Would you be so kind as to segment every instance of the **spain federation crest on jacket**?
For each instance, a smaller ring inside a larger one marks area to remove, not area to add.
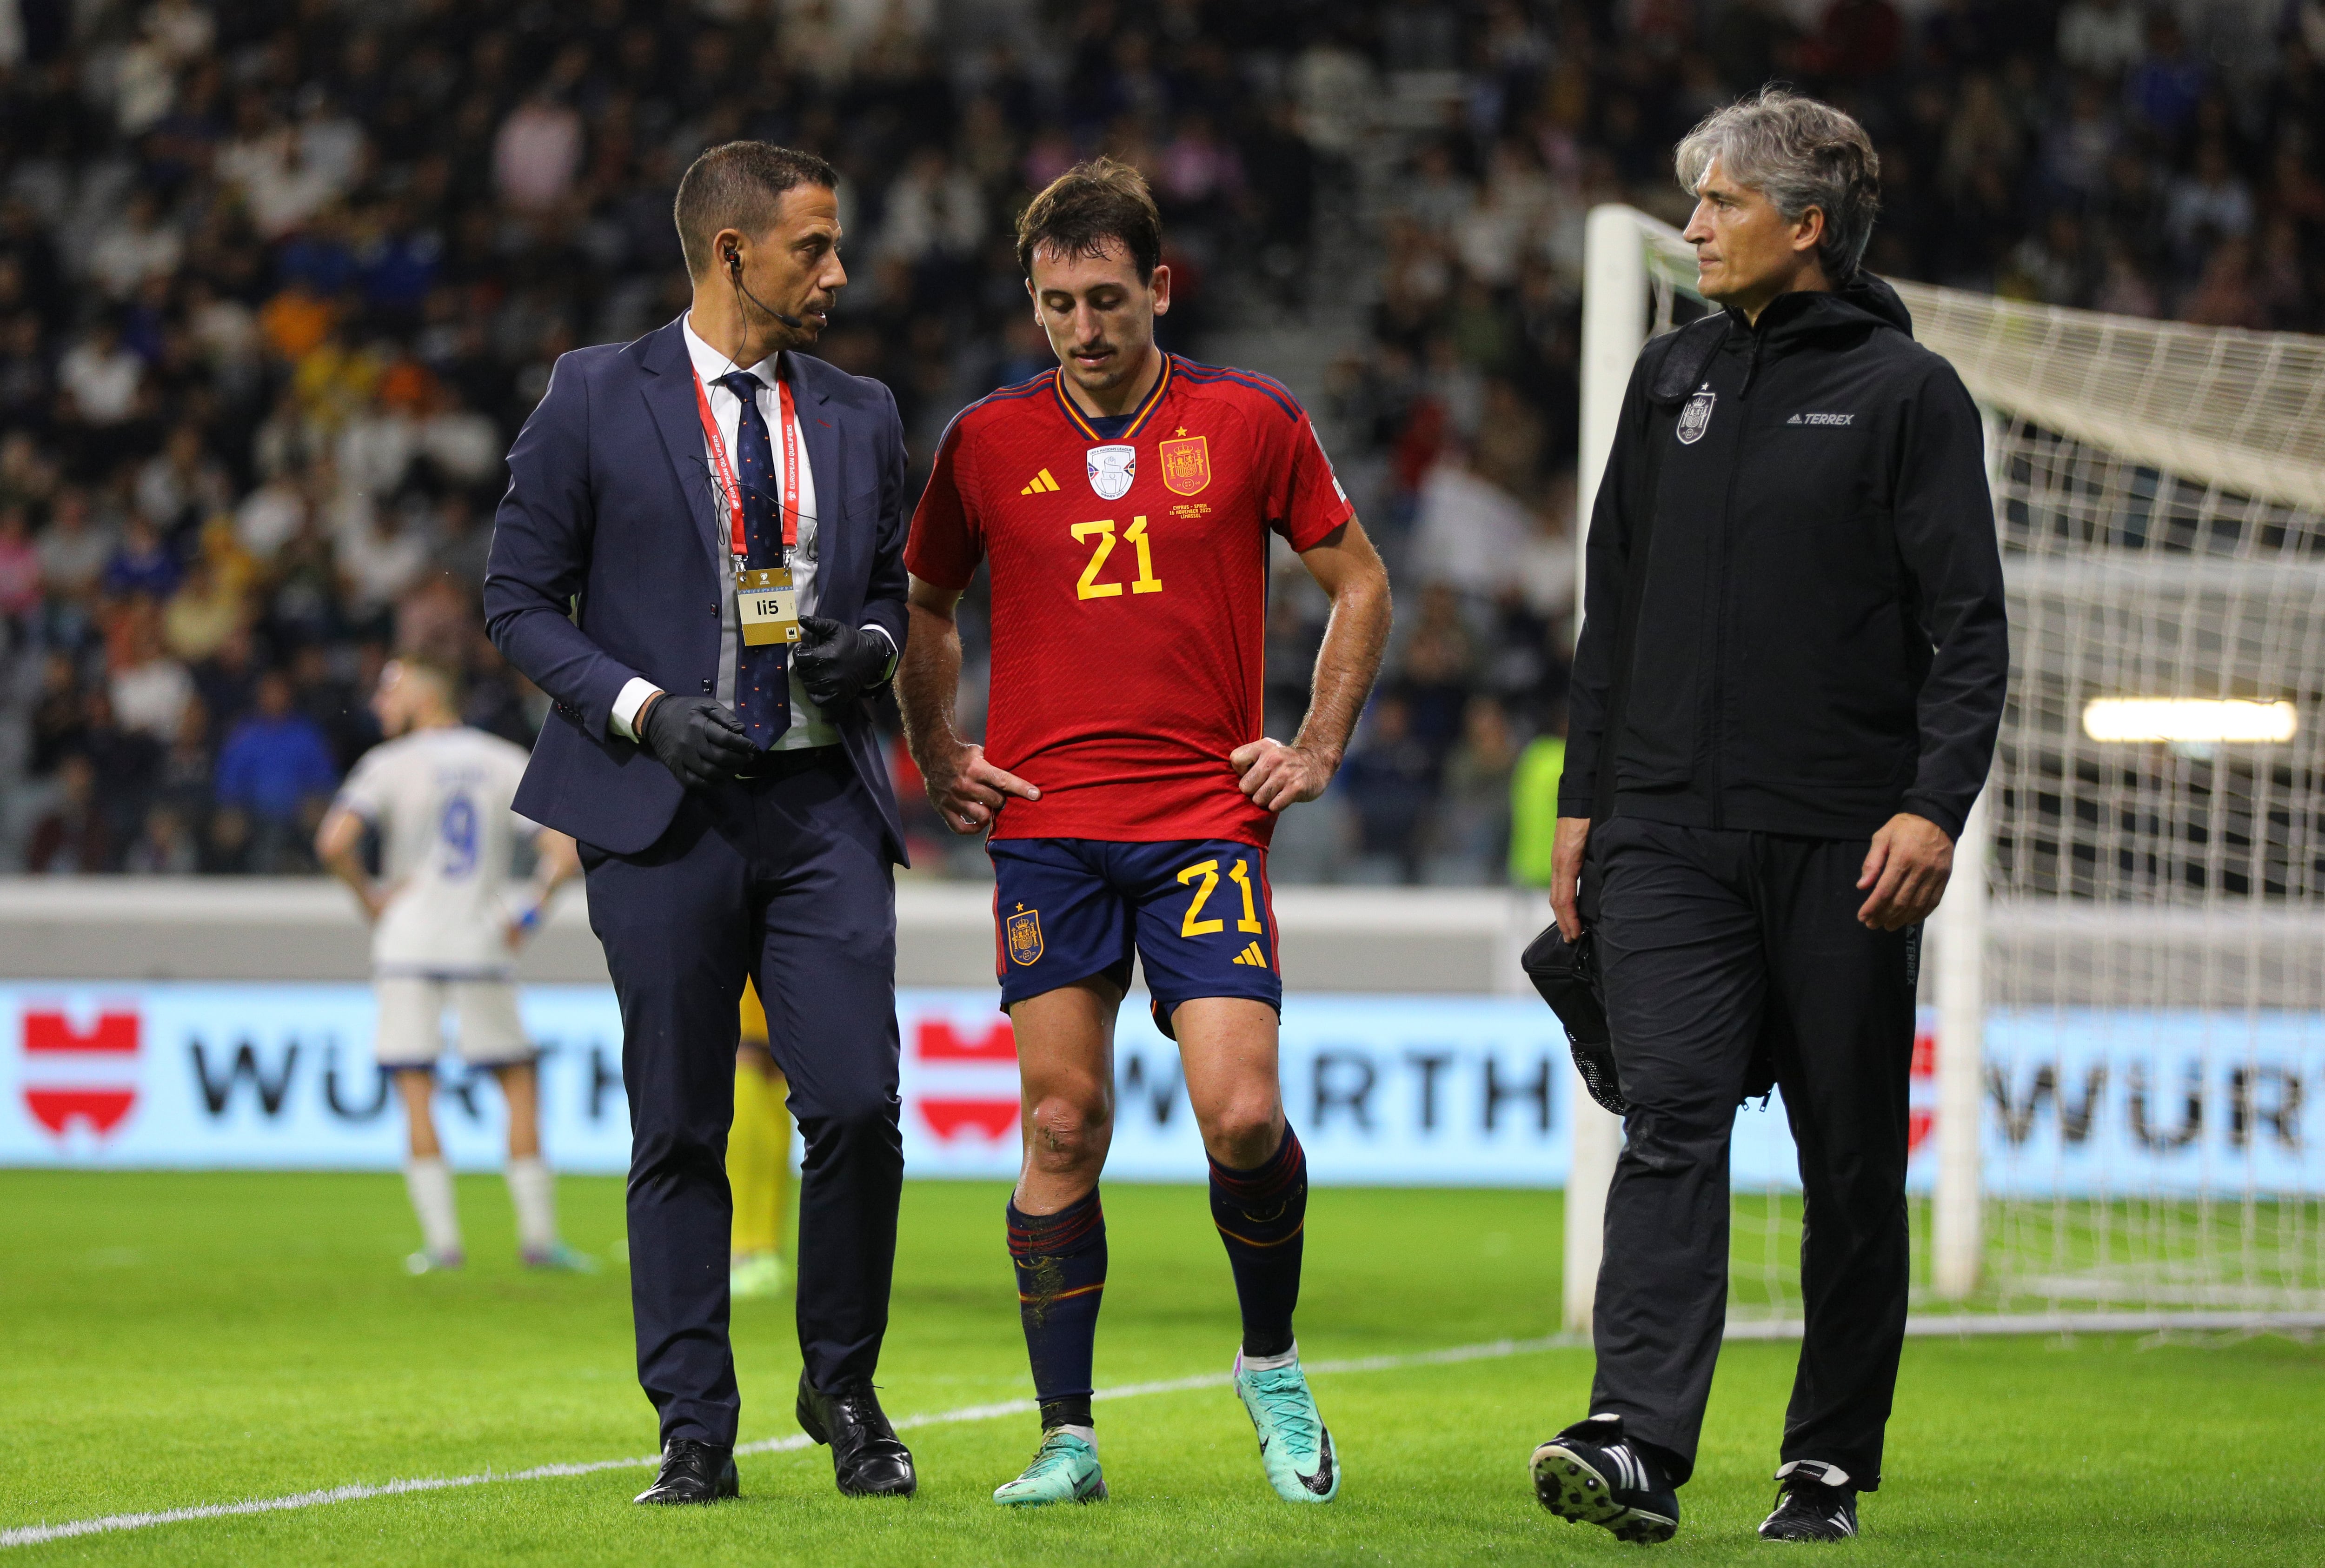
[[[1032,966],[1042,955],[1043,945],[1038,910],[1027,910],[1021,907],[1006,918],[1005,924],[1008,957],[1021,966]]]
[[[1682,444],[1693,444],[1701,439],[1709,425],[1716,401],[1716,394],[1707,387],[1692,394],[1682,406],[1677,424],[1677,439]]]

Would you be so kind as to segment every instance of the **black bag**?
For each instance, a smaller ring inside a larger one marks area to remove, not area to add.
[[[1617,1118],[1628,1116],[1630,1106],[1621,1091],[1592,937],[1587,928],[1577,942],[1568,943],[1554,923],[1530,943],[1522,958],[1522,968],[1564,1026],[1576,1068],[1593,1100]],[[1626,575],[1619,617],[1612,680],[1595,782],[1593,827],[1603,823],[1611,812],[1615,785],[1614,758],[1624,717],[1659,485],[1663,442],[1649,441],[1644,504],[1629,544],[1634,564]],[[1649,389],[1650,400],[1673,409],[1691,394],[1699,376],[1728,336],[1728,318],[1717,312],[1686,327]]]
[[[1630,1108],[1620,1089],[1592,936],[1586,931],[1578,942],[1569,944],[1554,923],[1531,942],[1522,956],[1522,968],[1564,1026],[1576,1069],[1592,1099],[1615,1117],[1627,1117]]]

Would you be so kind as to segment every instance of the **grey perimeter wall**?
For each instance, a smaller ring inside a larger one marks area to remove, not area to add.
[[[335,883],[313,879],[0,878],[0,980],[358,980],[367,978],[367,934],[350,897]],[[1985,993],[1992,1005],[2325,1008],[2325,917],[2308,910],[2244,913],[1996,905],[1989,919]],[[1292,990],[1408,994],[1526,992],[1517,954],[1550,917],[1541,894],[1492,889],[1288,887],[1275,890],[1283,977]],[[907,881],[898,887],[899,983],[915,987],[992,986],[995,949],[989,887]],[[525,952],[519,977],[535,982],[606,983],[607,976],[580,887],[572,887]],[[1922,1000],[1931,1001],[1934,962],[1923,962]]]
[[[334,882],[306,879],[150,879],[0,878],[0,979],[210,980],[352,980],[368,978],[367,934],[351,897]],[[1516,954],[1549,917],[1541,895],[1484,889],[1277,889],[1283,968],[1288,986],[1305,990],[1473,994],[1525,988]],[[991,986],[995,949],[989,887],[905,882],[898,888],[899,982],[906,986]],[[605,983],[608,978],[580,888],[571,888],[525,952],[519,978],[538,982]]]

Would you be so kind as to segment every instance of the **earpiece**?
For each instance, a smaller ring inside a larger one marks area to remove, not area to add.
[[[758,300],[743,283],[743,266],[739,257],[739,247],[730,243],[726,248],[725,253],[732,284],[740,299],[747,299],[763,312],[786,326],[797,329],[802,329],[806,324],[798,318],[773,310]]]

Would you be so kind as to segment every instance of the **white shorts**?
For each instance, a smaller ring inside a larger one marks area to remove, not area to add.
[[[457,1015],[456,1050],[462,1061],[472,1065],[502,1065],[532,1060],[536,1053],[525,1035],[519,1017],[515,984],[507,980],[445,979],[417,976],[381,976],[374,980],[378,1010],[374,1058],[384,1069],[432,1067],[444,1049],[442,1022],[448,1003]]]

